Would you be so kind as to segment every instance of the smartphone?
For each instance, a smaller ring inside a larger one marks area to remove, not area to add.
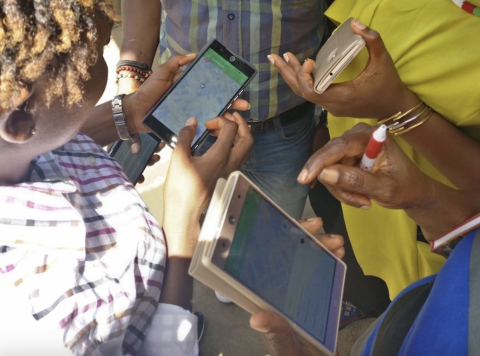
[[[252,314],[260,309],[267,309],[275,311],[284,317],[304,340],[328,355],[334,355],[337,340],[346,267],[344,263],[325,248],[320,242],[280,208],[239,171],[229,177],[228,192],[220,216],[216,237],[211,248],[211,268],[230,286],[225,288],[219,283],[212,283],[214,289],[236,302],[239,293],[254,303],[243,303]],[[204,225],[210,223],[205,220]]]
[[[127,141],[120,140],[113,144],[109,150],[108,153],[120,163],[130,181],[135,185],[146,167],[150,159],[153,155],[161,140],[153,134],[147,133],[140,133],[141,145],[141,151],[136,155],[134,155],[130,152]]]
[[[316,63],[314,71],[314,91],[321,95],[341,72],[365,46],[365,42],[361,36],[354,33],[350,25],[353,18],[349,18],[335,30],[331,36],[320,49],[316,57]]]
[[[255,67],[228,49],[217,40],[212,38],[200,52],[197,57],[143,120],[144,125],[150,128],[153,132],[174,149],[180,129],[184,127],[186,121],[192,116],[196,117],[198,124],[197,132],[192,145],[192,153],[198,148],[208,135],[208,131],[205,126],[206,122],[225,113],[257,73]]]

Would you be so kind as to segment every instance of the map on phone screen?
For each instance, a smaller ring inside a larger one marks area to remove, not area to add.
[[[192,116],[196,117],[198,124],[197,131],[195,139],[198,139],[205,130],[205,123],[210,120],[219,115],[243,85],[248,79],[248,77],[212,49],[208,49],[202,57],[196,63],[181,79],[181,80],[152,114],[155,118],[161,122],[176,134],[183,128],[188,118]]]

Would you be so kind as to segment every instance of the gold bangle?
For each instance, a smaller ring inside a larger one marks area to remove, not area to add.
[[[423,103],[423,101],[420,102],[420,103],[415,106],[404,113],[403,114],[400,110],[397,114],[395,114],[388,118],[378,121],[379,124],[382,124],[386,122],[391,120],[396,121],[404,117],[415,110],[419,108]]]
[[[402,122],[397,122],[392,124],[388,126],[387,127],[390,133],[395,134],[393,133],[399,132],[404,130],[406,125],[414,121],[423,115],[427,109],[431,109],[426,105],[425,105],[424,109],[419,113],[410,118],[409,118]]]
[[[393,133],[395,136],[400,135],[402,135],[410,131],[426,122],[432,115],[433,114],[433,110],[430,109],[430,111],[426,118],[422,120],[414,125],[400,132],[394,133]]]

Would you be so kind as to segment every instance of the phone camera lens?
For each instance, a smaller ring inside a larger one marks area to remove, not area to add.
[[[232,56],[229,58],[230,62],[234,62],[236,58],[234,57],[236,56]]]
[[[238,197],[239,200],[241,197],[240,193],[237,197]]]
[[[229,219],[229,223],[233,225],[233,223],[234,225],[236,221],[234,216],[230,216]]]
[[[300,241],[301,244],[304,244],[305,242],[306,241],[302,238]]]

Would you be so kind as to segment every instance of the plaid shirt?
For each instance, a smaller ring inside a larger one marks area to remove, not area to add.
[[[136,356],[160,297],[166,256],[165,244],[161,229],[118,163],[107,155],[104,150],[85,135],[79,134],[63,147],[38,157],[32,164],[27,182],[0,187],[0,291],[15,285],[28,293],[33,316],[42,328],[54,328],[60,333],[66,347],[77,355],[92,355],[101,344],[111,342],[121,344],[123,354]]]
[[[252,63],[260,71],[241,96],[250,102],[252,109],[241,114],[247,119],[264,120],[280,114],[304,102],[305,101],[294,93],[267,59],[267,54],[274,53],[282,55],[286,52],[293,52],[300,61],[315,57],[323,38],[325,21],[323,14],[327,3],[323,0],[250,0],[246,1],[236,0],[201,0],[197,1],[183,0],[162,0],[162,26],[160,32],[160,44],[161,62],[165,61],[173,54],[185,54],[199,51],[209,39],[215,37],[231,50]]]

